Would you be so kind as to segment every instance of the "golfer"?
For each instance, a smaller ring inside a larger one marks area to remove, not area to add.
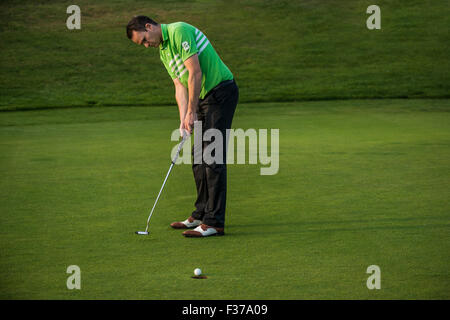
[[[194,229],[183,232],[185,237],[203,237],[219,235],[224,235],[226,202],[227,173],[226,168],[226,130],[231,128],[233,116],[237,105],[239,93],[233,75],[228,68],[222,61],[206,36],[198,28],[183,22],[179,22],[168,24],[160,24],[145,16],[136,16],[127,24],[127,37],[137,44],[155,48],[159,47],[161,60],[172,79],[175,87],[175,97],[179,108],[180,124],[180,133],[187,132],[192,133],[194,121],[201,121],[203,134],[206,130],[213,128],[221,131],[223,139],[223,161],[207,164],[202,157],[201,163],[193,163],[192,167],[197,191],[197,199],[195,203],[195,209],[185,221],[171,223],[171,227],[178,229]],[[203,151],[211,141],[203,141]],[[198,151],[194,143],[193,154]]]

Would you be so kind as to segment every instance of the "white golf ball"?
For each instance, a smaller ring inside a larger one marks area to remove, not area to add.
[[[194,270],[194,274],[197,276],[200,276],[202,273],[201,269],[197,268]]]

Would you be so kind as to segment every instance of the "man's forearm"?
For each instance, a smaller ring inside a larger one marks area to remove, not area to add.
[[[189,74],[188,84],[189,90],[189,95],[188,108],[187,112],[194,113],[196,112],[196,110],[199,100],[199,96],[201,91],[202,73],[201,71],[195,73]]]
[[[196,113],[199,101],[199,96],[201,91],[202,79],[202,73],[200,64],[198,59],[198,55],[196,54],[186,59],[184,63],[189,72],[188,83],[188,96],[189,94],[188,106],[184,122],[184,129],[188,131],[189,135],[192,131],[192,128],[196,119]]]
[[[188,98],[189,100],[188,94],[188,90],[183,86],[176,86],[175,89],[175,97],[178,105],[180,118],[180,122],[183,122],[188,109]]]

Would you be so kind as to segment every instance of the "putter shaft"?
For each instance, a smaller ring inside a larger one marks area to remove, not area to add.
[[[178,148],[176,154],[172,160],[171,163],[170,167],[167,173],[161,188],[156,199],[149,216],[148,218],[146,227],[145,232],[148,232],[149,224],[152,215],[158,201],[163,190],[167,180],[174,165],[175,164],[183,145],[186,140],[188,136],[187,134],[184,134],[182,140],[178,146]]]
[[[165,178],[162,186],[159,192],[155,202],[153,206],[147,221],[147,223],[145,231],[148,232],[149,222],[150,220],[157,203],[159,199],[166,182],[169,176],[174,164],[174,162],[172,162],[172,163],[167,174]]]

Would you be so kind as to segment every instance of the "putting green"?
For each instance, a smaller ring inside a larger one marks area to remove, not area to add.
[[[362,100],[291,103],[239,104],[233,128],[280,129],[279,173],[271,176],[260,176],[261,165],[230,165],[228,171],[228,198],[225,236],[202,239],[188,239],[168,226],[173,221],[186,218],[193,208],[195,189],[190,165],[175,166],[152,218],[149,236],[138,236],[133,232],[143,229],[149,212],[170,164],[170,152],[176,142],[170,142],[170,134],[177,126],[177,107],[130,107],[66,109],[0,113],[0,238],[1,298],[26,299],[449,299],[449,210],[450,106],[448,100]],[[81,268],[81,290],[67,290],[67,268],[72,264]],[[366,270],[372,264],[381,268],[381,290],[368,290]],[[207,279],[199,280],[191,278],[196,267],[201,268]]]

